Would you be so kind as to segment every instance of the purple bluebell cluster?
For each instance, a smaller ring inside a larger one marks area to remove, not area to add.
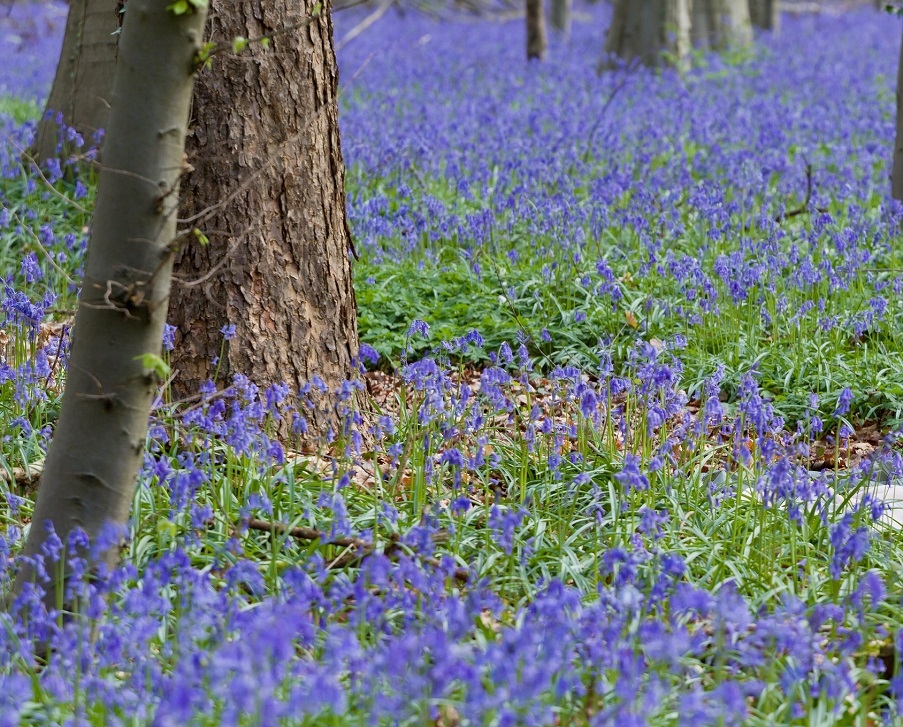
[[[398,350],[373,337],[361,348],[361,364],[397,364],[393,390],[365,415],[355,409],[360,381],[331,394],[316,376],[299,393],[247,379],[205,383],[197,401],[177,410],[156,401],[129,527],[88,544],[81,533],[49,539],[35,566],[39,577],[0,618],[0,724],[401,725],[690,725],[891,723],[903,714],[900,509],[903,455],[886,426],[863,436],[867,416],[893,417],[902,382],[893,332],[899,318],[898,210],[884,194],[892,128],[891,59],[897,30],[870,12],[788,19],[781,38],[764,37],[749,55],[699,58],[687,73],[594,72],[608,10],[581,6],[573,38],[544,65],[524,65],[521,23],[456,23],[390,15],[342,52],[343,141],[350,170],[349,209],[362,253],[358,279],[365,337],[376,315]],[[34,129],[0,113],[13,141],[2,148],[0,407],[5,423],[0,451],[4,471],[41,457],[67,365],[67,318],[83,254],[85,218],[59,194],[89,210],[90,189],[52,166],[44,171],[56,192],[22,169],[15,147]],[[1,477],[0,591],[9,588],[31,511],[33,494]],[[120,545],[123,563],[108,572],[71,557],[66,612],[43,610],[40,580],[71,553]],[[271,437],[277,419],[306,432],[305,411],[333,402],[342,422],[313,453]],[[22,88],[9,61],[0,79],[17,99],[39,98],[49,83],[51,60]],[[436,320],[416,315],[452,281],[464,303]],[[7,30],[60,13],[53,4],[0,19]],[[396,320],[379,309],[378,290],[395,294]],[[425,293],[409,301],[392,274]],[[498,310],[512,311],[513,329],[498,325]],[[6,58],[43,46],[11,46]]]
[[[446,327],[463,303],[492,348],[524,331],[535,362],[594,364],[599,338],[616,338],[615,362],[622,362],[632,339],[685,337],[683,366],[695,385],[708,376],[718,360],[728,365],[723,386],[735,397],[742,374],[755,365],[781,414],[799,419],[813,390],[830,399],[860,379],[874,381],[873,391],[856,390],[852,408],[865,416],[903,417],[903,401],[892,339],[900,318],[901,262],[895,239],[899,210],[887,197],[894,117],[894,65],[900,39],[896,21],[871,9],[786,18],[781,36],[763,35],[747,54],[701,57],[686,73],[633,70],[595,73],[608,10],[589,6],[568,44],[554,42],[550,62],[525,65],[522,22],[437,21],[406,15],[384,17],[377,32],[352,43],[341,53],[343,150],[350,170],[349,213],[363,259],[357,273],[363,338],[390,357],[402,351],[409,315]],[[396,284],[399,267],[407,286]]]
[[[836,495],[869,487],[876,471],[903,476],[903,461],[891,442],[853,471],[811,473],[802,463],[809,432],[788,432],[750,376],[734,418],[695,417],[667,398],[681,378],[656,347],[642,347],[631,355],[633,370],[592,380],[579,370],[561,368],[548,380],[529,378],[529,363],[502,352],[508,366],[487,369],[474,387],[456,380],[456,372],[428,358],[404,367],[401,379],[415,394],[412,409],[373,424],[377,457],[342,456],[291,462],[267,434],[269,416],[289,414],[292,402],[240,378],[222,392],[209,389],[202,404],[175,419],[157,410],[122,565],[113,572],[88,574],[78,561],[68,591],[78,610],[68,618],[41,610],[37,589],[28,589],[3,620],[2,694],[28,687],[29,701],[8,698],[0,707],[7,723],[69,718],[75,723],[300,724],[456,720],[460,724],[667,724],[676,713],[681,723],[742,724],[754,709],[788,725],[816,711],[840,718],[866,689],[882,715],[897,714],[885,686],[894,672],[877,657],[894,638],[893,541],[880,542],[874,521],[881,516],[867,496],[855,507]],[[254,518],[318,528],[326,545],[260,532],[250,526]],[[21,530],[12,524],[3,541],[3,578],[8,580]],[[52,538],[43,556],[45,573],[66,550]],[[364,489],[354,479],[374,459],[384,465]],[[35,654],[35,643],[52,646],[46,665]],[[653,400],[664,402],[660,420],[647,418]],[[351,415],[348,426],[367,426]]]

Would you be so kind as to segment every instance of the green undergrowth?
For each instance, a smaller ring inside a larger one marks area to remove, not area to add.
[[[804,417],[813,392],[826,404],[819,413],[826,417],[842,388],[854,389],[854,411],[860,418],[894,426],[903,421],[903,346],[895,332],[903,326],[903,301],[891,294],[882,320],[859,334],[851,328],[867,312],[876,289],[891,285],[903,268],[903,248],[885,233],[875,244],[876,264],[857,272],[846,291],[834,291],[827,281],[801,289],[780,278],[752,286],[741,300],[732,299],[726,282],[713,272],[716,261],[737,251],[733,238],[711,240],[690,212],[682,212],[687,233],[660,248],[659,259],[698,259],[718,290],[717,310],[704,312],[687,302],[683,285],[658,265],[651,265],[634,229],[609,227],[598,239],[585,230],[586,241],[578,247],[562,246],[549,237],[531,235],[529,222],[513,223],[510,230],[493,232],[491,242],[475,250],[459,239],[427,239],[414,247],[398,238],[381,239],[379,248],[364,251],[355,268],[360,336],[384,357],[381,366],[392,370],[406,350],[416,356],[443,351],[441,344],[477,330],[487,346],[450,354],[470,365],[485,365],[487,350],[496,350],[503,341],[525,340],[537,371],[548,371],[558,365],[572,365],[591,372],[599,365],[601,352],[611,357],[618,371],[637,340],[684,341],[679,353],[686,389],[692,393],[721,364],[728,371],[722,388],[729,401],[734,400],[741,377],[753,369],[780,414],[791,423]],[[479,200],[461,201],[449,186],[439,181],[410,192],[411,196],[393,205],[415,205],[427,194],[464,216],[483,208]],[[784,222],[785,234],[767,255],[788,255],[793,249],[806,248],[816,215],[801,215]],[[349,175],[353,195],[384,194],[393,200],[393,191],[358,171]],[[849,222],[844,204],[831,204],[833,219],[821,237],[842,234]],[[422,319],[431,326],[431,340],[411,342],[406,334],[412,319]],[[813,264],[843,265],[844,257],[827,244],[814,254]],[[613,274],[617,300],[598,291],[605,281],[595,266],[601,260]],[[872,217],[878,220],[881,200],[869,200]],[[765,235],[752,228],[746,234],[764,244]]]

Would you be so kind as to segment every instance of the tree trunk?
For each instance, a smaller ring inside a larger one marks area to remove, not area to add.
[[[710,11],[710,7],[711,3],[707,0],[692,0],[691,38],[693,47],[702,50],[709,50],[711,47],[713,32],[712,23],[714,19]]]
[[[39,123],[32,152],[38,161],[43,161],[57,156],[61,139],[58,115],[62,115],[63,124],[73,127],[89,145],[95,133],[106,126],[116,65],[118,34],[114,34],[121,20],[122,0],[71,0],[60,58],[44,115]]]
[[[174,396],[195,395],[201,383],[219,373],[221,383],[240,373],[262,386],[285,382],[297,392],[317,375],[331,388],[339,387],[352,373],[358,350],[355,301],[349,255],[351,240],[346,218],[344,172],[337,115],[337,70],[329,5],[313,0],[275,0],[247,3],[213,0],[209,35],[215,39],[273,35],[268,49],[255,42],[239,55],[228,53],[213,56],[211,67],[200,73],[195,92],[193,130],[187,141],[189,163],[196,169],[183,182],[182,214],[188,226],[204,230],[210,244],[191,243],[178,251],[169,318],[177,328],[172,359]],[[335,428],[336,418],[330,406],[302,412],[313,436]],[[220,329],[234,325],[234,337],[225,342]],[[283,420],[280,434],[289,435],[292,422]]]
[[[693,14],[694,24],[699,23],[699,27],[694,27],[692,34],[694,45],[699,48],[718,50],[751,44],[753,39],[748,0],[693,0]]]
[[[159,360],[169,289],[179,181],[183,166],[183,149],[194,78],[194,58],[201,45],[205,11],[176,15],[165,8],[171,0],[130,0],[122,36],[96,204],[61,413],[48,452],[24,555],[37,556],[47,538],[46,525],[49,521],[65,545],[69,532],[81,527],[93,541],[109,523],[124,527],[132,502],[138,469],[142,461],[151,401],[157,387],[154,356]],[[62,583],[53,569],[43,600],[52,609],[62,600]],[[23,567],[16,579],[14,594],[35,577],[34,568]],[[102,559],[111,565],[118,557],[118,543],[108,544]]]
[[[526,0],[527,60],[543,60],[546,56],[548,44],[544,13],[542,0]]]
[[[776,33],[779,31],[779,25],[780,15],[779,8],[780,0],[749,0],[749,7],[750,19],[753,26],[759,28]]]
[[[561,33],[566,40],[570,37],[572,21],[572,0],[551,0],[550,15],[550,23],[553,28]]]
[[[690,13],[689,0],[616,0],[612,22],[607,33],[605,45],[606,58],[617,57],[629,63],[638,60],[648,66],[657,66],[664,62],[679,64],[688,52],[690,45]]]
[[[903,203],[903,42],[901,47],[898,65],[896,96],[896,136],[894,149],[892,175],[892,197]]]

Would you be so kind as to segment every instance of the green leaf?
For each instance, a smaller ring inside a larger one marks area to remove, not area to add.
[[[269,48],[270,42],[270,38],[266,37],[262,37],[260,40],[261,45],[264,49],[265,50]]]
[[[206,42],[195,55],[195,63],[199,65],[209,66],[210,62],[211,56],[216,46],[216,44],[212,42]]]
[[[177,0],[169,5],[165,8],[170,11],[175,15],[179,16],[189,13],[190,7],[188,0]]]
[[[207,236],[198,228],[194,228],[193,233],[198,240],[201,245],[205,246],[209,244],[209,240]]]
[[[315,18],[319,17],[322,11],[323,7],[322,2],[317,2],[314,6],[311,12],[311,17]]]
[[[249,42],[247,38],[240,36],[238,36],[233,39],[233,51],[236,55],[246,48]]]
[[[171,373],[171,368],[159,355],[151,353],[146,353],[135,357],[135,360],[139,360],[146,371],[154,374],[161,380],[166,378]]]
[[[160,535],[170,538],[174,538],[177,533],[178,529],[175,523],[168,519],[159,519],[156,525],[156,532]]]
[[[170,11],[175,15],[179,16],[187,14],[195,10],[199,10],[205,8],[207,4],[206,0],[176,0],[165,8]]]

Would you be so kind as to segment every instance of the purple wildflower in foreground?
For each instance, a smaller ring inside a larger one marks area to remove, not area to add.
[[[78,700],[83,706],[103,705],[115,725],[126,715],[144,715],[160,723],[202,715],[211,701],[223,705],[216,719],[229,725],[264,713],[274,720],[352,716],[355,704],[365,704],[370,719],[404,722],[452,705],[465,724],[489,724],[487,716],[510,714],[514,724],[546,725],[565,704],[591,699],[596,712],[618,722],[627,713],[652,721],[671,710],[727,724],[740,723],[747,715],[747,699],[758,699],[764,685],[744,672],[768,661],[790,695],[798,684],[813,696],[839,704],[853,689],[848,654],[839,661],[825,660],[833,641],[817,630],[821,621],[807,621],[804,605],[790,596],[772,613],[761,613],[753,630],[749,607],[733,587],[725,585],[714,598],[688,599],[686,585],[664,585],[659,602],[647,607],[641,596],[660,574],[639,575],[643,559],[619,554],[611,562],[621,561],[618,585],[601,586],[594,600],[555,579],[540,588],[532,602],[511,612],[481,586],[455,593],[446,591],[447,565],[427,569],[407,557],[393,563],[379,554],[363,563],[357,586],[344,579],[324,580],[315,559],[288,567],[280,577],[281,591],[249,609],[246,602],[263,588],[258,564],[239,558],[226,571],[226,588],[219,588],[208,569],[196,570],[186,552],[177,549],[146,564],[140,581],[131,566],[122,566],[102,581],[84,586],[89,618],[58,626],[54,615],[31,610],[29,631],[45,633],[57,646],[40,677],[60,701],[74,700],[66,674],[79,671]],[[3,645],[10,658],[31,660],[23,628],[4,613]],[[733,676],[707,691],[694,682],[695,663],[730,663]],[[855,597],[855,606],[863,616],[883,598],[883,585],[872,576],[866,585],[869,598]],[[179,634],[178,650],[159,649],[159,619],[164,615]],[[7,721],[21,717],[22,701],[0,700],[0,716]],[[503,617],[512,625],[486,630],[480,625]],[[19,684],[17,673],[3,675],[5,684]],[[698,628],[710,619],[715,631]],[[842,608],[830,617],[842,619]]]
[[[473,281],[500,287],[509,301],[540,313],[504,345],[468,319],[440,352],[487,354],[493,363],[465,381],[437,357],[403,362],[397,387],[410,397],[366,421],[354,410],[355,384],[336,392],[341,422],[316,454],[272,441],[271,424],[284,417],[306,433],[306,414],[329,398],[317,376],[295,391],[239,376],[220,391],[210,382],[179,416],[158,404],[128,537],[113,530],[102,545],[121,549],[124,563],[111,573],[88,573],[84,561],[71,563],[80,611],[73,619],[41,612],[37,588],[26,588],[17,615],[0,614],[0,724],[100,720],[107,724],[675,724],[791,723],[795,719],[871,719],[853,711],[866,704],[888,722],[898,718],[869,661],[898,613],[897,539],[878,537],[874,520],[895,510],[873,491],[903,475],[891,443],[850,471],[812,470],[808,440],[784,427],[779,348],[784,340],[815,344],[861,365],[863,346],[899,319],[899,280],[871,271],[895,267],[888,242],[897,222],[881,207],[858,208],[885,185],[889,122],[886,68],[897,34],[870,15],[794,19],[743,67],[714,56],[684,74],[636,72],[608,107],[618,75],[596,76],[593,67],[608,9],[584,9],[594,20],[577,23],[571,45],[555,44],[556,62],[529,68],[520,59],[522,23],[439,24],[419,16],[393,16],[342,52],[343,78],[356,77],[342,112],[351,219],[374,288],[381,266],[446,264],[451,242]],[[36,348],[26,361],[0,361],[0,384],[10,411],[3,456],[40,453],[64,360],[40,340],[52,274],[41,257],[4,270],[3,325]],[[11,238],[32,222],[43,246],[78,257],[81,237],[45,226],[42,211],[9,204],[0,221]],[[0,544],[0,587],[9,585],[31,501],[18,495]],[[810,214],[776,223],[800,198],[807,159],[815,169]],[[401,299],[400,338],[429,337],[429,325]],[[805,407],[818,382],[803,381],[793,422],[807,415],[817,434],[817,401]],[[584,331],[593,353],[575,364],[559,346]],[[39,568],[52,572],[51,558],[82,539],[51,540]],[[34,639],[53,642],[48,664],[35,669]],[[6,149],[2,174],[21,177],[17,156]],[[272,520],[278,533],[251,528],[251,517]],[[840,417],[852,408],[850,388],[836,405]],[[363,431],[373,436],[373,452],[359,453]],[[687,391],[698,393],[700,413],[687,408]],[[42,191],[33,178],[22,185],[36,198]],[[533,361],[537,346],[555,361]]]

